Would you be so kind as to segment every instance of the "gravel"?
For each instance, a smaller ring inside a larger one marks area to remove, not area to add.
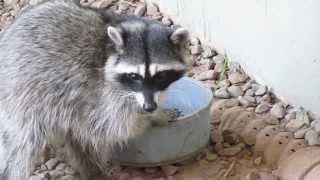
[[[226,88],[221,88],[215,91],[215,97],[222,98],[230,98],[230,94],[228,92]]]
[[[257,96],[261,96],[265,95],[267,91],[267,87],[265,86],[261,86],[255,91],[255,95]]]
[[[236,72],[234,73],[233,73],[229,75],[229,79],[232,84],[236,84],[245,82],[247,79],[248,78],[247,75],[237,72]]]
[[[286,112],[284,107],[282,103],[277,103],[274,105],[273,106],[270,111],[270,113],[274,116],[278,118],[283,118]]]
[[[235,97],[242,96],[244,92],[243,91],[240,86],[237,86],[233,85],[231,86],[227,89],[229,93],[232,97]]]
[[[302,121],[297,119],[292,119],[294,120],[288,121],[290,122],[286,124],[286,129],[292,132],[294,132],[301,128],[301,127],[305,125],[306,124]]]
[[[305,139],[308,145],[312,146],[315,145],[320,145],[320,141],[319,136],[317,132],[313,130],[308,130],[305,134]]]
[[[260,104],[256,107],[255,112],[258,113],[264,113],[268,111],[269,111],[270,107],[270,104],[266,103],[265,104],[264,102]]]

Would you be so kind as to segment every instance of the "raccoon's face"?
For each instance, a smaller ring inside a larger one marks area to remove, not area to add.
[[[188,34],[186,30],[181,28],[174,30],[168,28],[160,24],[143,20],[135,20],[121,23],[118,27],[108,27],[108,36],[114,44],[116,49],[115,53],[110,56],[106,64],[105,71],[105,76],[107,81],[115,83],[123,90],[127,92],[130,97],[134,97],[136,101],[143,110],[147,112],[152,112],[156,110],[160,92],[165,90],[169,85],[183,76],[187,68],[187,64],[181,52],[181,45],[187,40]]]

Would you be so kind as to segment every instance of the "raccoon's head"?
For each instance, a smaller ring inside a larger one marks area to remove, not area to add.
[[[133,19],[123,22],[116,26],[110,26],[107,28],[108,36],[115,50],[108,58],[105,68],[105,77],[108,82],[114,83],[127,93],[131,98],[133,97],[141,108],[146,112],[152,112],[157,109],[158,97],[160,92],[165,90],[170,84],[183,76],[186,71],[189,64],[187,62],[183,52],[183,46],[188,38],[188,33],[184,28],[171,29],[159,23],[143,19]]]

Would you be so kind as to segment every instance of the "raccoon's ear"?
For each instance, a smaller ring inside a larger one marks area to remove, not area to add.
[[[184,28],[180,28],[176,29],[170,36],[170,40],[173,42],[171,43],[178,45],[185,42],[189,39],[189,32]]]
[[[112,26],[110,26],[107,28],[107,32],[109,37],[113,42],[116,46],[116,47],[121,49],[123,46],[124,45],[123,38],[121,30],[118,29]]]

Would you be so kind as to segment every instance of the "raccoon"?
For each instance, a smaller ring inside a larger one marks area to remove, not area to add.
[[[80,174],[80,179],[87,180],[98,174],[109,165],[114,145],[124,145],[129,139],[141,134],[149,127],[155,123],[168,117],[159,107],[159,93],[165,91],[169,85],[183,76],[189,65],[183,48],[188,38],[188,32],[182,28],[169,28],[155,21],[133,16],[117,15],[112,13],[79,6],[79,4],[69,0],[51,0],[39,4],[24,11],[8,29],[1,34],[0,42],[0,180],[24,180],[31,175],[33,165],[37,162],[45,147],[49,144],[57,147],[63,144],[68,152],[66,156],[71,164]]]

